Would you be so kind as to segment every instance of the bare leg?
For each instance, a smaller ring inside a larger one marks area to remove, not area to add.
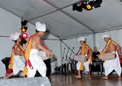
[[[121,74],[118,79],[119,80],[121,80]]]
[[[108,80],[108,76],[104,76],[106,77],[102,77],[102,79],[107,80]]]
[[[90,71],[88,71],[88,75],[89,75],[88,79],[91,80],[91,76]]]
[[[7,79],[15,74],[12,73],[14,72],[11,73],[7,76],[3,77],[3,79]]]
[[[78,70],[78,76],[74,76],[77,78],[81,78],[80,70]]]

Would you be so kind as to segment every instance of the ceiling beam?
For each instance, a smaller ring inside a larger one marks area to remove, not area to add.
[[[80,24],[85,27],[89,30],[93,32],[94,33],[96,31],[85,24],[74,17],[61,9],[56,6],[47,0],[42,0],[53,7],[59,11],[66,15]]]
[[[44,18],[42,18],[46,23],[48,27],[52,30],[54,34],[53,35],[60,39],[61,37],[55,33],[58,33],[54,30],[52,28],[46,21]]]
[[[52,35],[57,36],[55,37],[59,38],[56,33],[50,26],[43,18],[42,16],[42,18],[46,23],[49,28],[53,31]],[[36,9],[32,3],[28,0],[28,1],[33,8],[35,9],[40,16],[40,12],[39,14],[38,10],[36,10]],[[50,32],[51,31],[47,30],[48,31]],[[54,33],[55,33],[55,34],[54,35]]]
[[[33,18],[27,21],[32,21],[32,20],[45,16],[58,11],[68,7],[74,4],[76,4],[80,2],[81,1],[89,1],[87,0],[80,0],[76,2],[75,2],[63,7],[59,8],[58,8],[55,10],[41,15],[37,17]],[[46,0],[42,0],[44,1]]]

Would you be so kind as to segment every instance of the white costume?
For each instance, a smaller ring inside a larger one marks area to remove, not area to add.
[[[84,66],[86,70],[86,71],[90,71],[89,70],[90,59],[86,62],[84,62]],[[79,70],[81,66],[81,62],[78,62],[76,66],[77,66],[77,70]],[[85,56],[87,56],[86,54]]]
[[[106,60],[103,65],[105,70],[105,75],[108,76],[114,69],[118,75],[119,77],[121,74],[121,70],[120,63],[117,51],[116,52],[112,52],[112,53],[116,53],[116,57],[117,56],[115,59],[111,60]]]
[[[25,65],[20,58],[22,56],[16,55],[14,55],[13,70],[14,75],[17,75],[20,70],[24,71],[23,70]]]
[[[28,69],[28,75],[27,73],[28,77],[28,78],[33,77],[35,76],[36,72],[37,69],[38,71],[42,76],[43,77],[47,76],[46,75],[46,71],[47,69],[45,64],[42,59],[38,54],[39,52],[32,43],[31,43],[34,48],[35,49],[31,49],[30,53],[30,57],[29,58],[31,63],[33,67],[33,69],[30,69],[29,65],[28,67],[27,65]],[[36,22],[36,28],[38,31],[42,31],[45,32],[46,30],[46,25],[44,24],[39,23],[41,22]]]
[[[31,63],[33,67],[33,69],[30,69],[29,65],[28,68],[28,78],[36,76],[35,75],[37,69],[38,71],[42,76],[43,77],[47,76],[46,75],[46,66],[42,59],[38,54],[39,51],[35,49],[31,49],[30,54],[30,58],[29,58]]]
[[[90,59],[86,62],[84,62],[84,66],[86,70],[86,71],[90,71],[89,70]],[[83,41],[87,40],[86,39],[85,37],[79,37],[78,40],[78,42]],[[77,70],[79,70],[81,66],[81,62],[78,62],[76,66],[77,66]],[[87,56],[86,54],[85,56]]]
[[[112,52],[112,53],[116,53],[116,58],[112,60],[106,60],[103,65],[105,70],[105,75],[108,76],[114,69],[117,73],[119,77],[121,74],[121,70],[119,58],[117,51],[116,52]],[[110,35],[103,35],[102,38],[108,37],[109,39],[110,37]]]
[[[21,69],[23,71],[25,65],[24,62],[19,58],[22,57],[18,55],[14,55],[13,67],[13,71],[14,75],[18,74],[18,73]],[[11,34],[10,37],[10,39],[14,40],[14,41],[18,39],[20,35],[20,33],[16,32],[15,34]]]

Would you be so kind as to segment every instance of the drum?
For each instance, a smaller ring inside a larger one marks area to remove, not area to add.
[[[116,58],[116,54],[114,53],[107,53],[99,55],[99,59],[106,60],[111,60]]]
[[[81,62],[87,62],[88,60],[86,56],[82,55],[76,55],[74,58],[74,60]]]
[[[38,55],[44,60],[46,60],[52,58],[54,56],[51,56],[44,51],[39,51]]]

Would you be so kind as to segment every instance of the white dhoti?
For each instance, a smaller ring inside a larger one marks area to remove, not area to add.
[[[39,51],[35,49],[31,49],[30,53],[30,57],[29,58],[31,63],[33,67],[33,69],[30,69],[29,65],[28,67],[27,65],[28,69],[28,75],[27,73],[28,78],[33,77],[34,77],[36,73],[36,69],[42,76],[43,77],[47,76],[46,75],[46,71],[47,69],[45,64],[42,59],[38,54]]]
[[[108,76],[114,69],[118,75],[119,77],[121,74],[121,68],[119,58],[117,51],[116,52],[112,52],[112,53],[116,53],[116,58],[111,60],[106,60],[103,65],[105,70],[105,75]]]
[[[22,57],[18,55],[14,55],[13,70],[13,74],[16,75],[17,75],[20,70],[24,71],[23,70],[25,65],[21,59],[19,58]]]
[[[86,71],[90,71],[89,70],[90,58],[89,59],[87,62],[84,62],[84,66],[86,70]],[[77,66],[77,70],[79,70],[81,66],[81,62],[78,62],[76,66]],[[86,54],[85,56],[87,56]]]

